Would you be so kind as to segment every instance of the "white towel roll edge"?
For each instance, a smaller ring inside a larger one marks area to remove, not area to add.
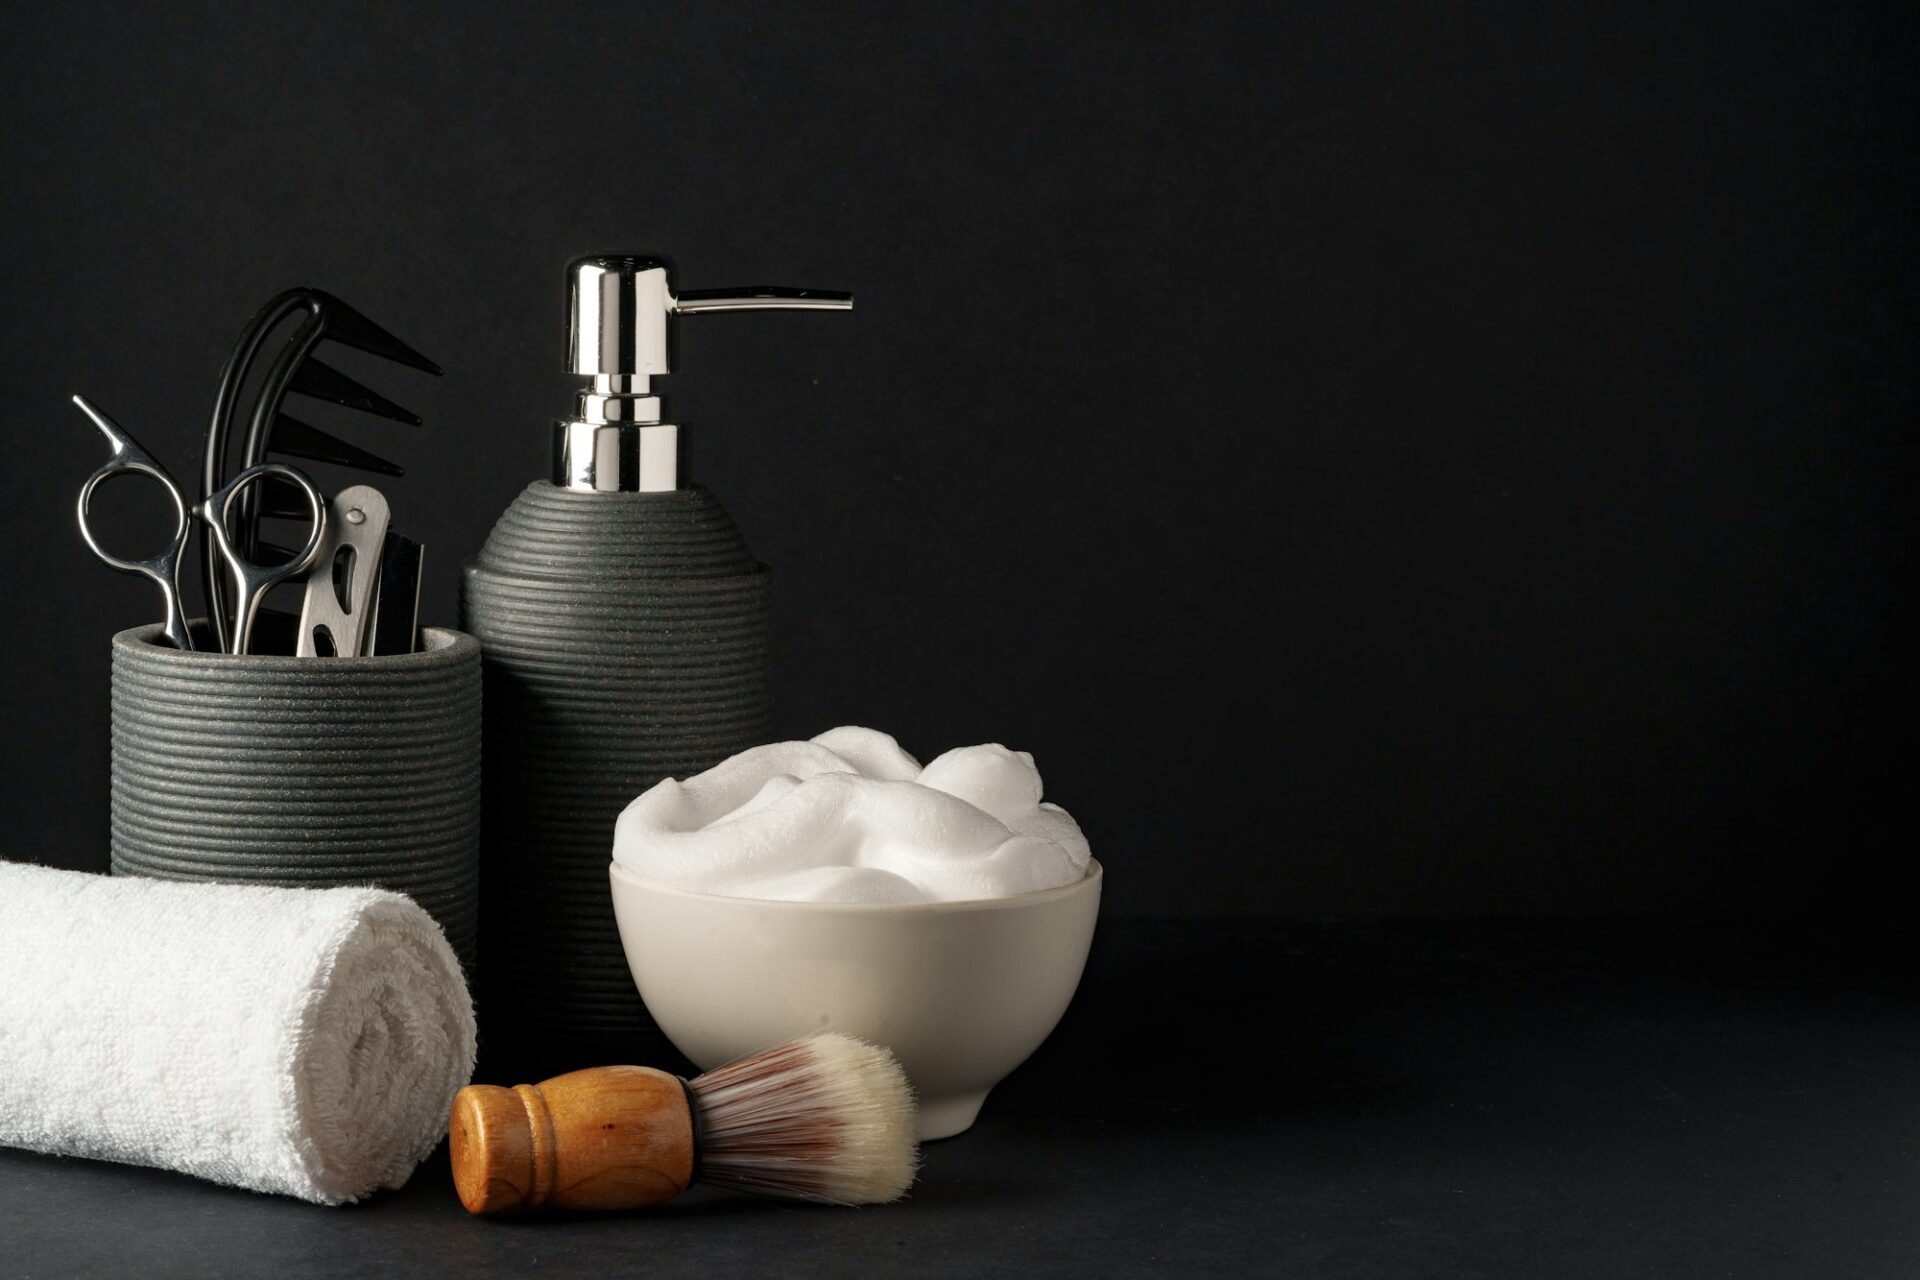
[[[370,888],[292,889],[107,877],[0,861],[0,1144],[172,1169],[226,1184],[338,1205],[403,1183],[445,1133],[452,1096],[471,1077],[476,1043],[472,1005],[457,960],[436,923],[406,896]]]

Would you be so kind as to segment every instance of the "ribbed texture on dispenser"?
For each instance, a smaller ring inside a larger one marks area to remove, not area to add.
[[[608,875],[615,818],[634,797],[666,776],[687,777],[771,736],[768,571],[756,562],[726,510],[701,487],[654,493],[585,493],[536,482],[516,499],[464,575],[463,624],[484,646],[487,735],[483,864],[489,1049],[523,1061],[570,1044],[604,1044],[632,1056],[660,1044],[627,969],[611,905]]]
[[[371,883],[410,895],[438,921],[469,972],[476,953],[481,746],[479,646],[470,636],[427,628],[421,651],[412,655],[330,659],[183,653],[158,642],[158,628],[147,626],[113,637],[111,863],[113,873],[310,887]]]

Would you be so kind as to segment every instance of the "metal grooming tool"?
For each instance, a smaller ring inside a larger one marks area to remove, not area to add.
[[[333,295],[311,288],[294,288],[275,296],[254,316],[225,363],[212,413],[203,465],[202,492],[211,495],[226,483],[226,449],[241,415],[239,401],[244,386],[271,332],[302,312],[305,316],[270,366],[247,421],[240,462],[243,470],[261,464],[270,452],[392,476],[403,475],[402,468],[380,456],[281,412],[287,394],[298,394],[414,426],[422,421],[417,415],[316,359],[312,352],[323,341],[335,342],[439,377],[440,367]],[[243,495],[224,530],[248,557],[260,554],[259,520],[263,517],[306,517],[299,493],[269,482]],[[235,613],[222,576],[215,539],[209,537],[203,549],[208,616],[223,647],[227,646]]]
[[[380,579],[376,596],[374,617],[366,650],[371,655],[408,654],[417,649],[419,598],[424,552],[422,543],[388,530],[380,561]]]
[[[106,436],[114,456],[91,474],[81,488],[77,506],[78,525],[88,546],[102,561],[117,571],[147,577],[161,587],[165,602],[164,636],[179,650],[195,649],[180,597],[179,574],[193,517],[206,524],[218,555],[216,570],[226,572],[237,607],[230,643],[221,647],[234,654],[246,654],[261,599],[275,586],[306,573],[318,555],[327,531],[327,502],[306,476],[287,464],[271,463],[250,467],[189,510],[180,488],[164,468],[119,426],[79,394],[71,399]],[[103,481],[122,474],[142,474],[161,483],[177,511],[175,528],[167,548],[144,560],[128,560],[109,553],[95,536],[89,516],[92,495]],[[279,564],[259,565],[236,549],[227,531],[236,506],[248,489],[269,479],[279,479],[304,496],[312,529],[304,546]]]
[[[337,492],[330,505],[327,538],[307,578],[295,652],[297,656],[359,657],[366,653],[376,591],[380,582],[380,564],[391,514],[385,496],[373,486],[356,485]]]

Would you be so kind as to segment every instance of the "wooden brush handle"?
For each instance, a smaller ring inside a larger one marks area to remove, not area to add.
[[[665,1072],[637,1066],[607,1066],[571,1072],[531,1086],[468,1085],[455,1096],[449,1125],[452,1174],[462,1203],[471,1213],[482,1214],[523,1205],[594,1209],[634,1208],[661,1202],[683,1191],[691,1180],[694,1163],[693,1124],[683,1081]]]

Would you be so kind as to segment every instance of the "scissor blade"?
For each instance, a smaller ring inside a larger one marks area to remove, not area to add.
[[[395,477],[405,475],[401,466],[283,413],[276,418],[268,446],[270,451]]]
[[[287,384],[288,390],[350,408],[371,413],[411,425],[421,425],[422,418],[309,355],[297,368]]]
[[[439,377],[443,371],[438,365],[333,295],[312,291],[324,298],[326,323],[322,337]]]

